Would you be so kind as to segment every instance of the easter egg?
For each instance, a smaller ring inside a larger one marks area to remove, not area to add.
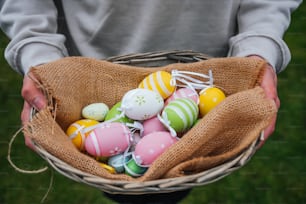
[[[85,144],[85,148],[88,153],[93,156],[99,156],[108,157],[119,154],[123,153],[129,146],[132,133],[130,131],[124,124],[118,122],[108,123],[104,122],[106,123],[102,123],[98,126],[90,133],[86,139]]]
[[[129,118],[124,115],[121,114],[122,112],[120,108],[121,106],[121,101],[117,103],[108,111],[108,112],[105,118],[105,121],[119,122],[124,123],[133,123],[133,120]]]
[[[99,162],[99,164],[102,168],[106,169],[109,173],[115,174],[116,172],[115,168],[114,168],[111,166],[104,163]]]
[[[125,115],[129,118],[140,121],[148,119],[153,117],[157,115],[162,109],[164,105],[164,102],[162,97],[157,93],[153,91],[146,89],[136,88],[138,89],[133,89],[127,92],[123,97],[121,107],[122,111],[124,111]]]
[[[143,121],[143,136],[145,136],[150,133],[154,132],[163,131],[167,131],[166,127],[165,127],[159,119],[159,118],[155,116],[156,117],[151,118],[147,120]]]
[[[198,117],[198,115],[199,111],[198,106],[193,100],[186,98],[180,98],[170,102],[164,109],[161,116],[166,123],[178,133],[183,132],[191,128]]]
[[[95,120],[89,119],[82,119],[73,123],[67,128],[66,133],[73,143],[79,150],[83,151],[84,149],[85,140],[88,135],[91,132],[85,129],[87,128],[98,124],[99,124],[99,122]]]
[[[174,86],[171,82],[172,77],[171,74],[165,71],[159,71],[152,73],[143,79],[143,81],[139,84],[139,88],[143,88],[151,90],[156,92],[160,94],[163,98],[164,99],[168,98],[175,90],[175,84]]]
[[[131,159],[131,155],[124,156],[126,155],[123,154],[120,154],[110,157],[108,161],[108,165],[112,166],[116,171],[118,173],[123,173],[125,169],[124,168],[125,163],[126,163]]]
[[[200,118],[198,118],[193,125],[194,126],[198,123],[200,122]]]
[[[136,146],[134,151],[133,156],[135,160],[138,165],[147,166],[151,165],[156,159],[172,145],[178,141],[177,137],[173,137],[169,132],[161,131],[159,132],[154,132],[149,134],[142,138]]]
[[[200,92],[200,98],[199,106],[200,114],[202,117],[215,107],[222,101],[226,98],[225,93],[224,95],[223,91],[218,88],[214,87],[208,87]]]
[[[184,88],[180,88],[175,91],[165,102],[165,106],[166,105],[170,102],[176,99],[181,98],[188,98],[192,100],[197,104],[199,103],[199,97],[198,93],[194,90],[190,88],[186,87]]]
[[[109,110],[108,106],[106,104],[102,103],[93,103],[86,106],[82,109],[82,116],[87,119],[91,119],[99,121],[103,121],[105,117]]]
[[[143,167],[137,164],[133,158],[131,158],[124,167],[125,167],[125,172],[126,174],[131,176],[133,177],[137,177],[141,176],[147,171],[147,167]]]

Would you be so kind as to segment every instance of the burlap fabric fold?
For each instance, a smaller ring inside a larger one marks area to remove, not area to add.
[[[82,171],[108,179],[131,181],[135,180],[142,181],[154,180],[160,178],[176,177],[199,172],[211,168],[237,156],[259,137],[261,131],[270,123],[271,119],[276,112],[276,108],[273,101],[266,99],[263,91],[259,86],[266,62],[259,60],[247,58],[214,58],[203,61],[191,63],[177,63],[159,67],[138,67],[116,64],[106,61],[83,57],[68,57],[57,61],[31,68],[31,72],[38,80],[41,86],[48,96],[50,103],[49,107],[35,114],[32,119],[25,127],[24,132],[38,145],[57,158]],[[78,151],[70,141],[65,133],[66,128],[73,122],[81,118],[81,111],[84,106],[96,102],[105,102],[110,108],[119,101],[126,92],[137,87],[140,82],[149,74],[158,70],[170,71],[174,69],[207,74],[209,69],[213,72],[215,86],[222,87],[228,97],[204,117],[193,128],[183,135],[182,139],[170,148],[156,160],[141,178],[132,178],[124,174],[111,174],[104,169],[92,158]]]

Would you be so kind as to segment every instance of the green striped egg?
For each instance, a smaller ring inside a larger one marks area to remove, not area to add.
[[[198,118],[199,110],[197,104],[192,100],[188,98],[180,98],[173,101],[172,101],[165,107],[162,113],[162,117],[165,122],[169,124],[169,126],[179,133],[184,132],[191,128],[197,119]]]

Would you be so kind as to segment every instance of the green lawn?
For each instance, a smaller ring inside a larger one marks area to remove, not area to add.
[[[239,170],[219,181],[209,185],[194,188],[189,196],[181,204],[198,203],[225,203],[229,204],[246,203],[256,203],[260,204],[271,203],[297,204],[306,203],[306,131],[305,127],[306,103],[306,25],[306,7],[305,2],[293,15],[291,26],[284,37],[292,53],[292,60],[288,68],[279,75],[279,95],[281,103],[276,131],[263,148],[258,151],[248,164]],[[22,77],[10,69],[4,58],[4,49],[9,41],[0,33],[0,105],[0,174],[1,178],[0,185],[0,203],[16,204],[39,203],[49,187],[50,176],[54,173],[54,182],[45,203],[83,203],[112,203],[102,195],[100,191],[86,185],[75,182],[50,169],[44,173],[38,174],[23,174],[15,171],[6,160],[9,140],[20,127],[20,122],[19,118],[23,103],[20,93]],[[19,134],[13,145],[12,160],[21,168],[30,170],[42,168],[47,165],[43,159],[24,146],[23,135]]]

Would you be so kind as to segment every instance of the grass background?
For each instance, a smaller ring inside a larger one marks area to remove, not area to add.
[[[292,60],[287,69],[279,75],[279,96],[281,100],[281,107],[279,111],[276,130],[274,134],[246,166],[221,180],[209,185],[194,188],[189,196],[183,200],[181,204],[194,203],[269,203],[299,204],[306,203],[306,130],[305,126],[306,104],[306,22],[306,5],[304,4],[293,14],[291,25],[284,38],[292,53]],[[50,169],[44,173],[38,174],[23,174],[16,171],[10,166],[7,160],[8,143],[13,134],[20,128],[20,113],[22,109],[23,101],[20,95],[22,77],[10,69],[3,56],[5,47],[10,41],[0,32],[0,161],[0,203],[20,204],[39,203],[48,189],[51,174],[54,174],[54,181],[45,203],[84,203],[113,203],[104,197],[99,190],[73,181]],[[46,162],[30,150],[24,146],[23,137],[21,133],[14,142],[12,154],[12,159],[20,168],[32,170],[46,166]]]

